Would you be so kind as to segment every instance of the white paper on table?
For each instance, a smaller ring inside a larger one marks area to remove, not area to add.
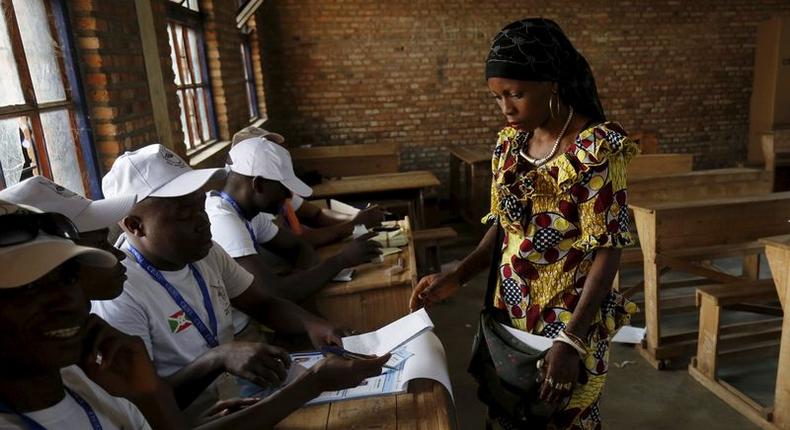
[[[352,238],[355,239],[368,233],[368,230],[364,224],[356,224],[352,232]]]
[[[357,353],[380,356],[388,353],[426,331],[433,329],[433,323],[424,308],[405,316],[375,331],[357,335],[342,338],[343,346],[346,350]]]
[[[637,344],[641,343],[645,335],[646,329],[644,328],[637,327],[626,325],[620,328],[620,329],[612,339],[612,342],[622,343]]]
[[[385,257],[389,255],[395,254],[401,252],[401,248],[389,248],[385,247],[380,249],[381,253],[381,257]]]
[[[550,349],[553,343],[553,339],[546,337],[532,334],[500,323],[507,331],[519,340],[530,347],[539,351],[544,351]]]
[[[347,268],[343,269],[337,274],[332,278],[332,281],[341,282],[347,282],[352,280],[355,272],[354,268]]]
[[[330,199],[329,205],[330,209],[353,217],[359,213],[360,209],[348,204],[334,199]]]

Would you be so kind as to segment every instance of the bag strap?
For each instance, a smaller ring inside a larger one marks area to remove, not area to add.
[[[493,309],[493,301],[499,270],[499,266],[502,254],[502,250],[503,230],[497,221],[494,225],[496,226],[496,234],[490,267],[488,280],[483,309],[487,311]]]

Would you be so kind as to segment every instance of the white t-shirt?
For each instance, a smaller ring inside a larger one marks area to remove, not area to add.
[[[213,192],[209,192],[206,199],[205,208],[210,220],[212,237],[231,257],[236,258],[256,254],[255,245],[243,220],[229,203]],[[273,239],[279,231],[278,227],[262,212],[253,218],[250,223],[258,243],[265,243]]]
[[[88,378],[78,366],[74,365],[61,369],[64,385],[76,393],[89,404],[97,416],[104,430],[151,430],[150,426],[138,408],[126,399],[112,396]],[[92,429],[88,415],[72,396],[67,393],[63,400],[48,408],[38,411],[25,413],[25,415],[47,429]],[[23,429],[28,428],[16,414],[0,414],[0,430]]]
[[[186,317],[183,311],[170,296],[165,289],[130,256],[122,262],[128,269],[123,293],[115,299],[108,301],[92,301],[92,310],[116,328],[130,335],[140,336],[143,340],[159,375],[165,377],[176,372],[209,350],[209,346],[198,330]],[[217,322],[217,337],[220,344],[232,341],[234,333],[232,321],[230,300],[240,295],[252,284],[254,277],[233,260],[216,242],[206,257],[194,264],[204,279],[209,291]],[[202,293],[189,267],[176,271],[161,271],[162,275],[174,286],[208,327],[209,322],[207,309],[204,305]]]

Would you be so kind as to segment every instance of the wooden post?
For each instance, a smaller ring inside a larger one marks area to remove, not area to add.
[[[660,316],[659,312],[660,290],[660,269],[656,253],[657,243],[655,210],[634,210],[634,216],[640,241],[640,246],[643,253],[644,283],[646,334],[647,350],[652,356],[660,342]]]
[[[742,268],[742,273],[743,277],[748,279],[755,280],[759,279],[760,265],[760,254],[750,254],[743,257]]]

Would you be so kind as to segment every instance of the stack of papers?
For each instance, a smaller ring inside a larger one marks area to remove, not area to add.
[[[445,386],[452,398],[452,389],[447,368],[444,348],[438,338],[432,331],[433,324],[425,311],[421,310],[392,323],[377,331],[343,338],[343,345],[345,349],[358,353],[380,355],[391,352],[392,356],[387,364],[395,369],[384,369],[381,375],[366,379],[359,386],[348,389],[323,393],[307,404],[317,404],[366,397],[403,393],[407,391],[409,380],[422,378],[433,379]],[[291,354],[292,363],[286,383],[288,384],[322,359],[322,353]]]

